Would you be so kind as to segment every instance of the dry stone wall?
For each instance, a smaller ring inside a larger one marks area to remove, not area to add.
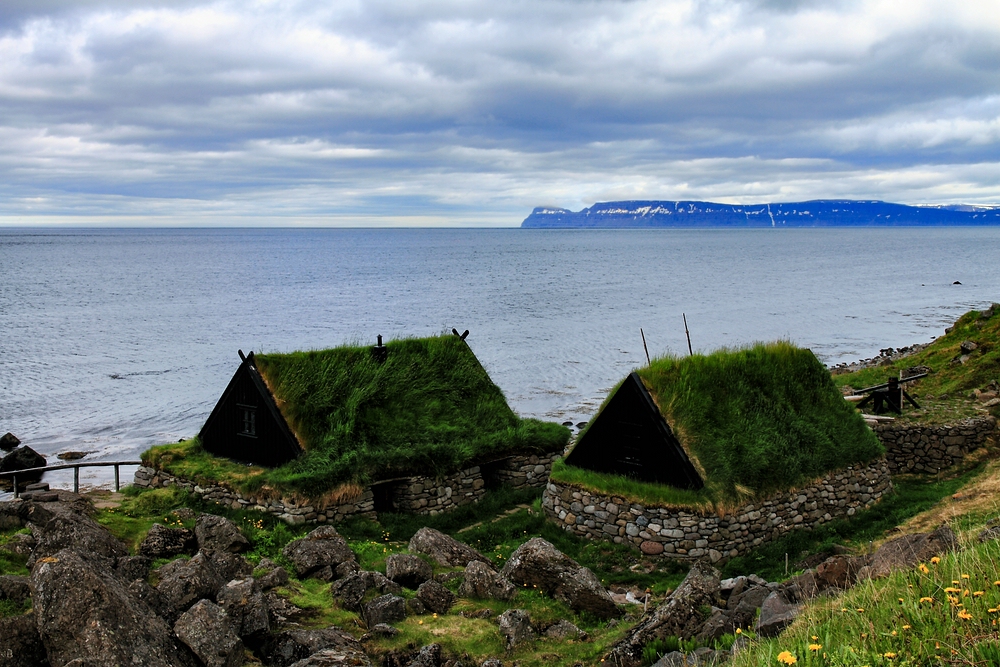
[[[950,425],[936,426],[906,425],[889,422],[879,424],[872,428],[886,449],[886,457],[891,473],[935,473],[961,462],[968,453],[986,444],[987,440],[997,435],[997,420],[992,415],[979,418],[966,419]]]
[[[708,558],[713,562],[741,555],[765,542],[775,539],[792,530],[817,526],[839,517],[853,515],[860,509],[871,506],[892,489],[888,464],[881,458],[866,465],[851,467],[835,472],[804,488],[783,493],[766,500],[750,503],[725,516],[673,508],[650,507],[628,502],[624,498],[599,495],[550,480],[543,495],[542,504],[545,514],[568,531],[585,537],[635,545],[646,554],[682,559]]]
[[[247,495],[220,485],[203,487],[193,482],[151,467],[140,467],[135,473],[134,484],[141,487],[152,488],[175,486],[185,489],[206,500],[235,509],[253,509],[275,515],[290,524],[338,523],[352,516],[377,517],[376,492],[381,487],[390,510],[431,515],[449,511],[465,504],[477,501],[494,485],[505,484],[516,488],[531,487],[541,488],[547,483],[553,460],[562,453],[513,456],[489,464],[471,467],[441,479],[419,476],[385,482],[366,488],[360,497],[349,502],[321,507],[297,503],[293,498],[269,499]]]

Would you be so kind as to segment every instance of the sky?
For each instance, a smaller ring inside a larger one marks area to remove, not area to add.
[[[876,199],[912,204],[1000,203],[1000,4],[994,0],[620,0],[392,1],[4,0],[0,5],[0,225],[61,224],[106,225],[517,226],[537,205],[579,209],[601,201],[632,199],[693,199],[739,203],[837,198]]]

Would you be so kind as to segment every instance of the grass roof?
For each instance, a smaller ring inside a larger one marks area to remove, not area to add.
[[[455,472],[463,467],[515,452],[547,452],[561,449],[569,439],[569,430],[558,424],[517,417],[466,343],[452,334],[436,337],[390,341],[385,363],[375,361],[368,346],[347,346],[318,351],[255,355],[256,364],[305,453],[293,461],[271,470],[259,469],[232,482],[247,490],[264,485],[311,494],[321,493],[344,484],[363,484],[381,479],[415,475],[438,476]],[[179,462],[177,446],[171,446],[167,464]],[[204,452],[190,451],[186,458],[205,456]]]
[[[798,348],[785,341],[682,357],[666,356],[637,371],[706,484],[700,498],[709,501],[741,501],[791,488],[835,469],[871,460],[885,451],[853,406],[846,402],[827,371],[810,350]]]

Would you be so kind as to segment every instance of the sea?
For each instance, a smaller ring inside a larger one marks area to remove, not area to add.
[[[351,229],[128,229],[0,228],[0,434],[10,431],[53,463],[60,452],[87,452],[83,461],[136,460],[147,447],[196,435],[239,364],[238,351],[281,352],[356,344],[469,330],[468,343],[518,414],[577,425],[590,419],[616,381],[651,357],[688,354],[689,344],[694,353],[782,338],[809,348],[826,364],[870,358],[883,349],[931,341],[964,312],[1000,301],[1000,227],[705,230]],[[89,468],[80,471],[81,486],[108,488],[113,482],[112,468]],[[52,486],[72,487],[71,472],[47,473]],[[122,469],[123,480],[130,479],[135,467]]]

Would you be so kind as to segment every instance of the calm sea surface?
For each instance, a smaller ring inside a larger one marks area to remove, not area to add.
[[[625,230],[116,230],[0,229],[0,434],[10,431],[44,455],[72,450],[93,452],[86,460],[135,459],[146,447],[196,434],[239,363],[237,349],[271,352],[330,347],[347,342],[373,344],[378,333],[389,339],[470,329],[469,344],[520,414],[562,421],[586,421],[615,382],[646,360],[639,328],[643,328],[651,355],[687,352],[682,313],[686,314],[695,351],[783,337],[810,348],[827,364],[874,356],[880,348],[930,341],[963,312],[1000,300],[1000,228],[895,229]],[[85,484],[107,484],[111,469],[91,469],[80,474]],[[50,473],[53,483],[65,486],[69,474]]]

